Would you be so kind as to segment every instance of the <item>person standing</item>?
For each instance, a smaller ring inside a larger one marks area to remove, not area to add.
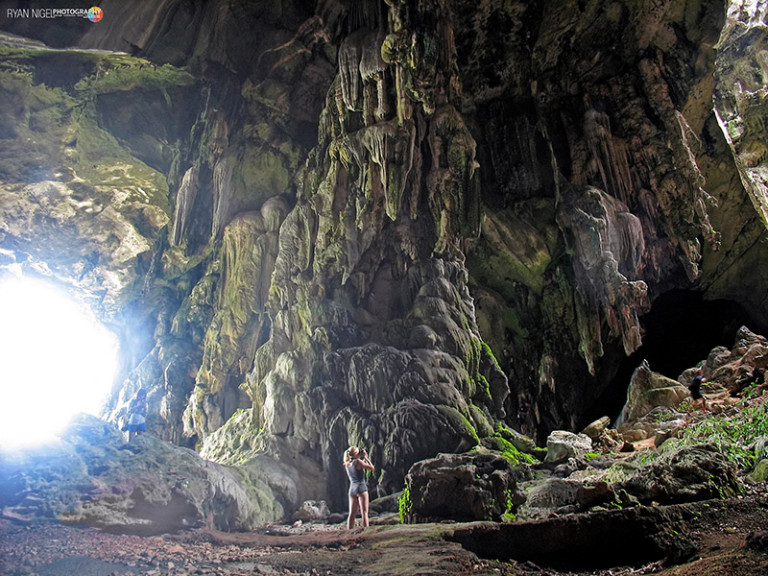
[[[129,404],[128,413],[128,421],[123,430],[129,432],[129,443],[135,436],[143,434],[146,430],[147,400],[147,391],[141,387]]]
[[[359,510],[362,518],[362,527],[369,527],[369,497],[367,485],[365,479],[365,470],[375,470],[365,450],[359,450],[356,446],[351,446],[345,451],[344,460],[344,466],[350,481],[350,485],[348,493],[349,497],[349,513],[347,523],[348,530],[354,528],[355,520]]]
[[[691,395],[693,408],[695,410],[699,404],[701,404],[703,413],[707,413],[707,405],[706,400],[703,396],[701,390],[701,385],[709,381],[702,376],[701,370],[699,370],[689,386],[689,390]]]

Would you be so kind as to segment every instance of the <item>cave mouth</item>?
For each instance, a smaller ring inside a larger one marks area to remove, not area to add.
[[[760,329],[741,305],[729,299],[706,300],[701,292],[686,290],[672,290],[656,298],[650,311],[640,318],[644,333],[642,347],[621,362],[609,387],[596,404],[598,408],[594,413],[609,414],[613,419],[618,416],[626,400],[627,390],[634,371],[645,359],[653,371],[675,380],[684,370],[695,366],[706,359],[713,348],[718,346],[733,347],[738,329],[744,326],[759,334]]]
[[[0,446],[14,447],[38,444],[52,440],[70,421],[74,415],[85,412],[98,415],[109,395],[118,366],[118,342],[116,336],[98,321],[90,309],[53,283],[18,274],[0,279],[0,412]]]

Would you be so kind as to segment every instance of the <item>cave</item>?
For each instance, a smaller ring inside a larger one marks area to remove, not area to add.
[[[419,519],[419,509],[448,516],[456,482],[467,482],[467,518],[509,523],[660,501],[618,473],[593,487],[577,475],[612,468],[619,447],[646,440],[611,428],[579,436],[593,420],[619,414],[633,370],[645,359],[654,375],[675,378],[725,346],[721,367],[736,391],[741,371],[760,368],[768,356],[768,228],[765,77],[768,30],[763,4],[742,0],[568,0],[557,4],[540,0],[252,0],[104,0],[96,23],[85,8],[51,12],[42,0],[19,0],[0,14],[0,280],[17,275],[41,277],[89,305],[99,322],[118,335],[121,354],[112,388],[99,414],[76,416],[54,445],[0,459],[0,522],[48,520],[142,535],[193,529],[250,532],[277,523],[322,521],[341,525],[349,503],[343,456],[353,446],[368,448],[372,469],[366,480],[380,520]],[[142,409],[146,391],[145,434],[125,437],[121,422]],[[435,470],[437,488],[408,496],[418,470]],[[705,460],[720,468],[724,492],[740,476],[715,457]],[[549,440],[575,435],[573,454],[563,458]],[[685,388],[670,386],[666,407],[678,407]],[[706,481],[696,490],[668,489],[708,499]],[[733,350],[734,335],[744,325],[746,346]],[[483,462],[452,467],[453,457]],[[646,547],[636,562],[658,558]],[[34,362],[50,356],[33,349]]]
[[[595,419],[607,413],[613,420],[618,416],[627,398],[627,388],[634,371],[645,360],[652,370],[672,379],[677,379],[683,371],[699,364],[705,360],[712,349],[720,346],[729,348],[733,345],[738,330],[743,326],[757,333],[764,333],[764,328],[758,324],[738,302],[723,299],[707,300],[700,291],[688,290],[671,290],[655,299],[649,312],[643,315],[640,319],[643,330],[643,343],[640,348],[621,362],[611,384],[588,414]]]
[[[626,360],[626,365],[631,365],[641,358],[647,360],[653,370],[674,379],[684,370],[701,362],[714,347],[721,346],[730,348],[740,327],[745,326],[755,332],[762,333],[760,328],[737,302],[726,300],[706,300],[701,292],[681,290],[674,290],[657,297],[650,311],[640,319],[644,330],[643,346]]]

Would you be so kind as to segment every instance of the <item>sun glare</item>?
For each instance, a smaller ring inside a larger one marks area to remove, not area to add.
[[[117,366],[117,337],[100,324],[89,309],[49,283],[22,278],[0,280],[0,446],[20,446],[40,443],[55,437],[77,413],[84,412],[97,415],[110,390]]]

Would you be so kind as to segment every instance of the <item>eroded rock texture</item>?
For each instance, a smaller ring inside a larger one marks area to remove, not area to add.
[[[28,268],[44,262],[58,277],[87,294],[106,294],[101,313],[121,328],[125,353],[125,381],[114,398],[113,419],[139,385],[150,389],[150,424],[155,434],[223,462],[256,465],[287,508],[309,498],[346,505],[341,453],[351,443],[367,447],[378,470],[369,482],[376,495],[396,492],[412,463],[443,453],[461,452],[497,434],[501,423],[544,437],[552,428],[580,429],[610,385],[621,361],[643,346],[643,316],[657,297],[676,288],[737,301],[759,326],[768,326],[764,278],[757,265],[767,257],[759,149],[762,78],[762,52],[742,39],[762,34],[760,8],[734,0],[729,10],[743,22],[725,25],[726,4],[715,0],[663,1],[354,0],[148,3],[104,0],[104,25],[37,32],[18,20],[3,26],[56,45],[127,51],[134,56],[41,49],[6,40],[0,136],[8,143],[2,161],[2,259]],[[70,228],[74,246],[65,259],[45,238]],[[284,465],[314,479],[298,488],[284,483]],[[35,164],[18,166],[20,150],[31,137],[36,144]],[[744,76],[741,93],[726,84]]]

